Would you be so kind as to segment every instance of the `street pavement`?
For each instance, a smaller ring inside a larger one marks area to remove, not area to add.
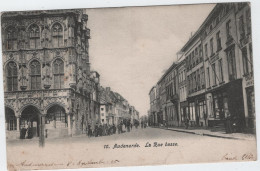
[[[156,128],[151,128],[150,127],[143,129],[139,128],[137,129],[133,128],[132,132],[126,132],[122,134],[115,134],[110,136],[94,137],[89,138],[85,135],[81,135],[72,137],[46,139],[45,146],[44,148],[38,148],[38,138],[22,140],[7,140],[7,156],[8,162],[20,167],[22,162],[41,163],[59,162],[62,164],[57,166],[57,168],[93,167],[98,167],[95,165],[86,165],[82,166],[76,164],[67,166],[66,163],[73,161],[74,163],[82,160],[87,161],[93,161],[101,159],[105,162],[97,166],[100,167],[114,166],[149,165],[185,163],[232,161],[256,160],[256,141],[254,140],[229,139],[206,136]],[[114,148],[115,146],[132,145],[138,145],[137,148]],[[25,169],[33,169],[33,166],[22,166]],[[106,161],[119,161],[112,164]],[[47,169],[51,169],[47,167],[42,168]],[[169,143],[169,146],[164,145]]]

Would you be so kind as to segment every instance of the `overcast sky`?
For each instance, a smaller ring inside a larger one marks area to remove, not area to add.
[[[88,26],[91,30],[91,38],[89,42],[90,60],[92,69],[98,71],[101,76],[101,85],[105,87],[107,86],[111,87],[111,90],[120,93],[132,105],[143,115],[147,114],[149,107],[149,92],[153,85],[155,85],[162,75],[165,70],[176,60],[176,54],[191,36],[191,32],[195,32],[202,23],[214,6],[213,4],[205,4],[203,5],[164,6],[150,7],[138,7],[116,8],[94,9],[87,9],[86,12],[89,17],[88,22]]]

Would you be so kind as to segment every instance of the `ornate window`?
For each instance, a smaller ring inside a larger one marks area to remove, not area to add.
[[[18,78],[17,66],[15,62],[9,62],[7,65],[6,69],[7,83],[7,90],[10,91],[16,91],[18,87],[17,77]]]
[[[63,44],[63,29],[61,25],[62,24],[56,23],[52,26],[52,42],[54,47],[61,47]]]
[[[64,62],[60,59],[56,59],[53,63],[53,67],[54,83],[54,87],[55,89],[64,88]]]
[[[17,36],[16,29],[12,26],[11,26],[7,28],[6,31],[6,50],[11,50],[15,49],[15,46],[17,46]]]
[[[31,49],[34,49],[39,48],[40,44],[40,31],[39,27],[35,24],[33,24],[29,27],[28,32],[29,30],[29,39],[30,37],[29,41],[29,45]]]
[[[31,62],[30,66],[31,76],[30,74],[31,78],[31,89],[33,90],[37,89],[41,89],[41,67],[40,62],[39,62],[35,60]]]

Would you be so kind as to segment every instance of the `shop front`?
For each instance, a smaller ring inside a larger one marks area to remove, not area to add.
[[[230,113],[232,122],[236,122],[237,125],[239,129],[244,128],[245,124],[245,118],[243,100],[242,85],[242,81],[243,80],[239,79],[228,83],[220,87],[214,89],[210,91],[208,91],[206,96],[207,98],[208,120],[208,126],[211,127],[223,127],[224,129],[225,124],[225,120],[226,118],[225,113]]]
[[[188,113],[189,106],[187,101],[182,101],[184,102],[180,102],[180,116],[181,114],[180,118],[181,126],[184,126],[185,124],[185,118],[189,116],[188,115],[189,111]]]
[[[198,126],[202,127],[206,125],[205,117],[207,114],[206,107],[205,94],[203,93],[201,94],[196,96],[190,97],[188,99],[188,109],[189,107],[188,113],[189,111],[188,115],[190,122],[191,126]]]
[[[245,93],[246,93],[245,97],[245,101],[246,109],[245,107],[246,119],[246,124],[250,132],[254,133],[255,129],[256,129],[255,116],[255,98],[254,87],[254,83],[253,74],[251,73],[246,76],[244,80],[245,84]]]

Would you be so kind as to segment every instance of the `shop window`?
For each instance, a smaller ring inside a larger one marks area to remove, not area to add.
[[[15,62],[9,62],[6,67],[6,72],[7,86],[7,90],[10,91],[17,91],[18,87],[18,79],[17,81],[18,75],[17,70],[17,66]]]

